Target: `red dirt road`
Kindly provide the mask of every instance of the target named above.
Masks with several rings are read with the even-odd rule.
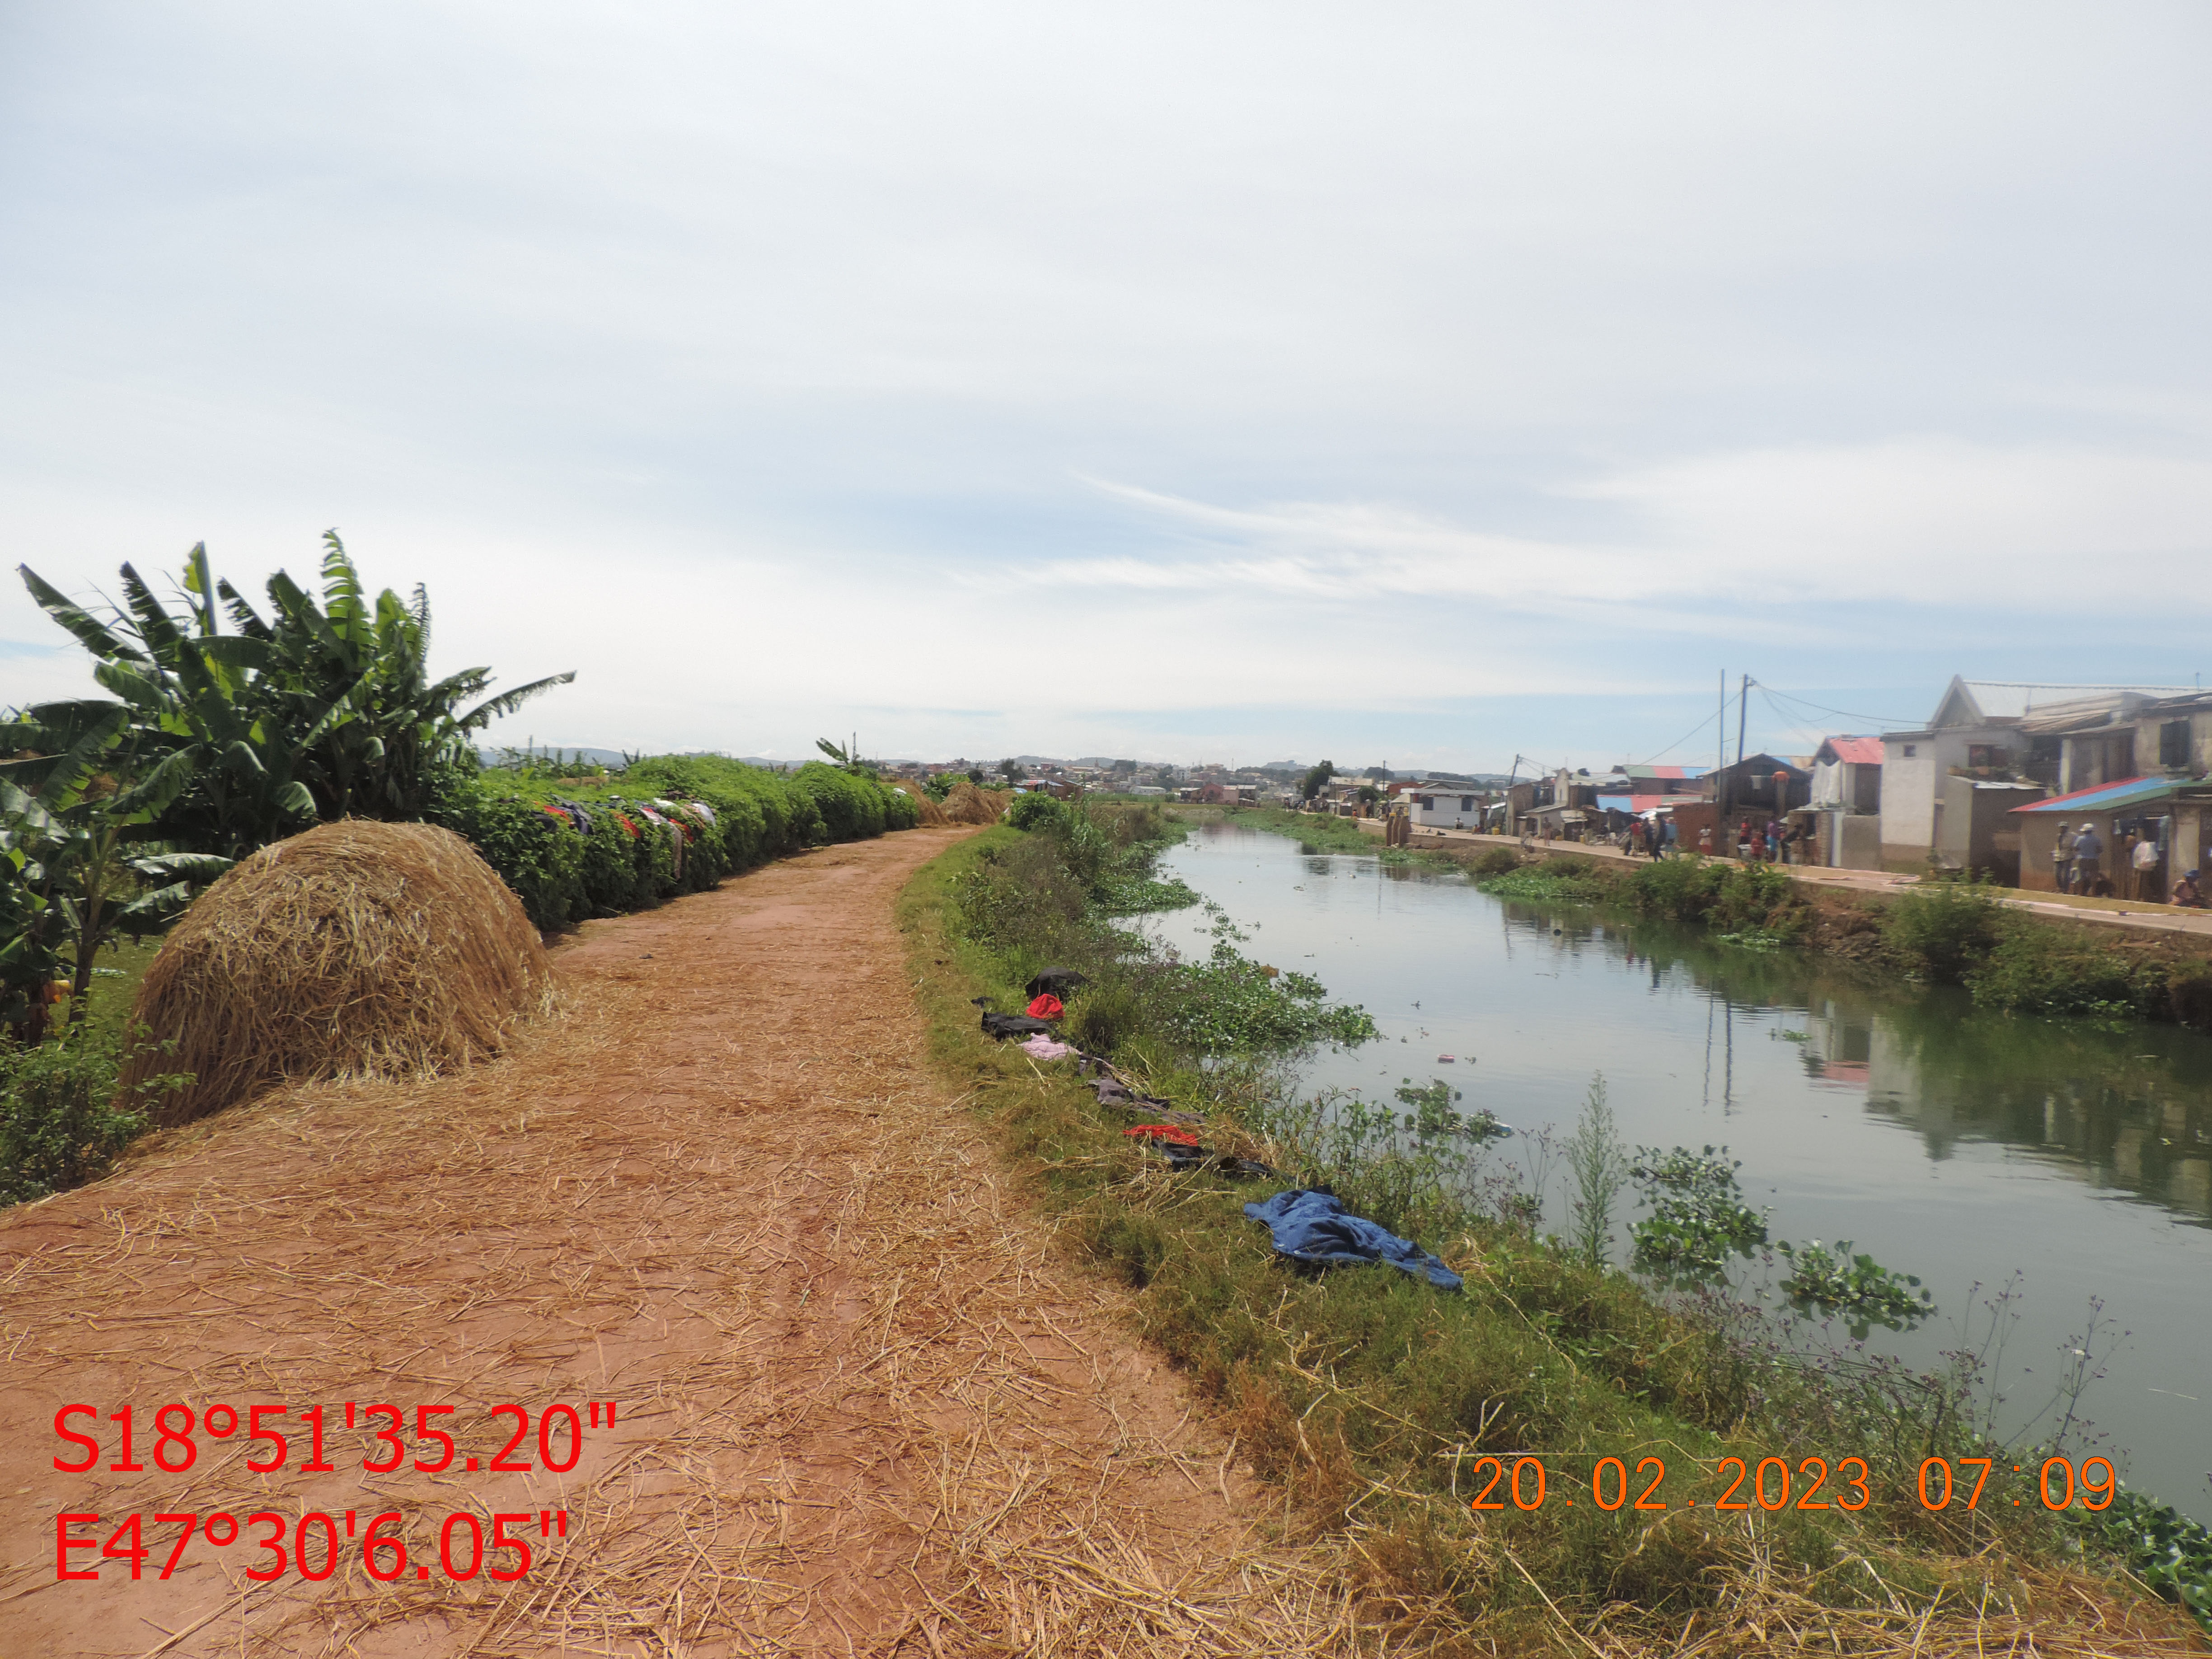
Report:
[[[1263,1549],[1239,1516],[1254,1507],[1227,1451],[1121,1331],[1111,1293],[1062,1265],[925,1069],[891,902],[908,875],[949,843],[932,831],[816,853],[644,915],[591,925],[556,953],[565,1016],[497,1064],[417,1085],[329,1085],[286,1091],[164,1138],[92,1187],[0,1215],[0,1656],[400,1656],[1335,1652],[1342,1607],[1310,1560]],[[500,1514],[533,1553],[530,1571],[509,1582],[449,1582],[438,1539],[446,1516]],[[282,1468],[252,1472],[273,1449],[196,1427],[190,1467],[180,1443],[156,1445],[160,1407],[281,1406]],[[138,1472],[116,1473],[119,1427],[77,1420],[102,1439],[99,1467],[61,1474],[60,1407],[87,1402],[102,1417],[131,1407]],[[57,1582],[56,1516],[101,1516],[73,1534],[106,1542],[125,1514],[143,1514],[140,1577],[130,1560],[81,1550],[69,1559],[98,1582]],[[409,1559],[392,1583],[363,1571],[362,1534],[377,1515],[404,1516]],[[227,1547],[193,1536],[166,1579],[159,1576],[182,1527],[154,1514],[222,1513],[245,1524]],[[511,1401],[528,1413],[527,1472],[492,1473],[513,1424],[491,1408]],[[422,1407],[452,1406],[427,1422],[459,1443],[450,1468],[414,1432]],[[581,1446],[537,1427],[556,1402],[575,1405]],[[325,1407],[324,1471],[303,1472],[311,1432],[301,1414]],[[386,1401],[404,1416],[404,1433],[380,1441],[365,1408]],[[469,1565],[471,1523],[447,1530],[456,1570]],[[617,1402],[614,1426],[590,1427],[591,1402]],[[507,1571],[519,1557],[495,1551],[485,1567]]]

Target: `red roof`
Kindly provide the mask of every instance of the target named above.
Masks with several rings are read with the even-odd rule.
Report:
[[[1883,763],[1883,746],[1881,738],[1871,737],[1843,736],[1826,738],[1823,748],[1832,752],[1838,763],[1878,766]]]

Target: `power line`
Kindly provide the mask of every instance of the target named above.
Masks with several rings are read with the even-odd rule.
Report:
[[[1689,732],[1647,759],[1643,764],[1655,764],[1659,758],[1686,744],[1720,717],[1717,710],[1715,715],[1707,717]]]
[[[1875,715],[1862,711],[1845,711],[1827,707],[1793,695],[1780,691],[1754,678],[1752,683],[1759,686],[1763,693],[1777,696],[1803,708],[1846,719],[1868,720],[1894,729],[1911,724],[1909,720],[1893,717]]]
[[[1793,720],[1789,713],[1779,705],[1765,686],[1754,681],[1762,693],[1762,700],[1784,727],[1801,738],[1810,738],[1815,749],[1826,739],[1826,733],[1817,733]]]

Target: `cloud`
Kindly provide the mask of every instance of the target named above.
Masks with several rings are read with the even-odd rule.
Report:
[[[511,680],[574,666],[577,685],[525,711],[514,737],[791,753],[859,718],[912,752],[1208,745],[1406,751],[1408,732],[1438,757],[1598,741],[1560,711],[1582,696],[1622,731],[1698,718],[1658,701],[1741,664],[1798,687],[1906,685],[1920,708],[1948,676],[2187,678],[2203,629],[2212,347],[2199,324],[2212,233],[2175,206],[2212,191],[2212,112],[2191,79],[2212,28],[2201,11],[1540,10],[1481,4],[1370,13],[1285,3],[776,8],[393,2],[369,19],[263,1],[164,11],[85,0],[27,17],[0,58],[0,533],[72,592],[173,562],[199,537],[235,580],[313,568],[315,534],[335,522],[377,581],[431,586],[441,666],[489,661]],[[54,691],[82,672],[64,653],[9,657],[0,702]],[[0,583],[0,637],[37,641],[52,626]]]

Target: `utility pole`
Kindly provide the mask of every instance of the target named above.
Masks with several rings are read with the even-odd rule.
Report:
[[[1718,673],[1716,728],[1717,761],[1714,775],[1714,799],[1717,812],[1713,832],[1715,851],[1718,851],[1723,842],[1722,830],[1728,816],[1729,806],[1725,793],[1729,781],[1726,770],[1725,718],[1725,672],[1724,669]]]
[[[1739,727],[1736,765],[1738,776],[1744,757],[1745,738],[1745,720],[1747,709],[1747,691],[1750,676],[1747,672],[1742,675],[1739,711]]]

